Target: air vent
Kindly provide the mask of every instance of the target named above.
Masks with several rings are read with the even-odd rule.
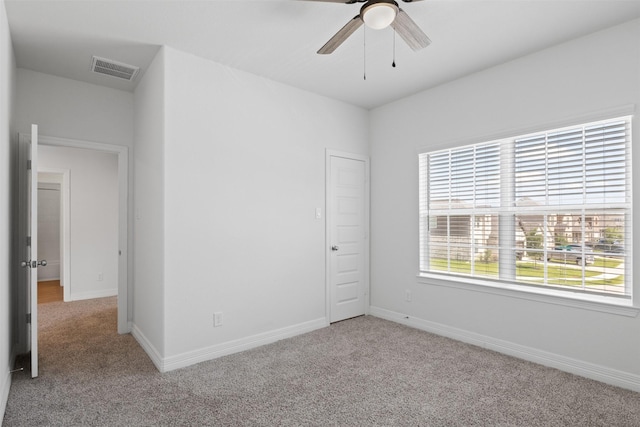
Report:
[[[139,67],[133,66],[108,59],[95,56],[93,56],[91,70],[96,73],[103,74],[130,81],[134,80],[139,70]]]

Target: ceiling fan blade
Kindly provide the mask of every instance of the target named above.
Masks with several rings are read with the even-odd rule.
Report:
[[[352,19],[329,40],[323,47],[318,50],[317,54],[330,54],[338,47],[355,31],[364,23],[358,14]]]
[[[391,24],[392,27],[414,51],[416,51],[428,46],[432,42],[429,38],[407,14],[400,8],[395,20]]]

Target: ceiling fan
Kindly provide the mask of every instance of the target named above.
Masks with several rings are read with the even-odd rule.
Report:
[[[313,1],[318,1],[349,4],[358,3],[364,3],[360,10],[359,14],[353,18],[328,41],[323,47],[318,50],[317,54],[330,54],[361,26],[365,24],[371,28],[376,29],[380,29],[391,26],[415,52],[429,45],[431,41],[428,37],[408,15],[399,7],[397,2],[393,0],[310,0]],[[401,0],[407,3],[422,0]]]

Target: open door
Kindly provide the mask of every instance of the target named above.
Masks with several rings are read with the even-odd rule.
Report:
[[[21,265],[25,274],[21,275],[23,285],[26,290],[26,326],[25,331],[26,335],[27,350],[31,352],[31,374],[33,378],[38,377],[38,323],[37,300],[37,288],[38,284],[37,269],[38,265],[47,265],[45,260],[38,260],[37,253],[37,167],[38,129],[37,125],[32,125],[30,140],[21,138],[20,142],[19,177],[19,214],[22,220],[20,244],[22,257]]]

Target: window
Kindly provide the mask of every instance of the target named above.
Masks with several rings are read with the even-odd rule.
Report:
[[[553,130],[501,140],[419,154],[420,179],[420,272],[474,278],[530,286],[539,286],[569,291],[610,295],[631,298],[630,264],[631,232],[631,117],[616,119]]]

